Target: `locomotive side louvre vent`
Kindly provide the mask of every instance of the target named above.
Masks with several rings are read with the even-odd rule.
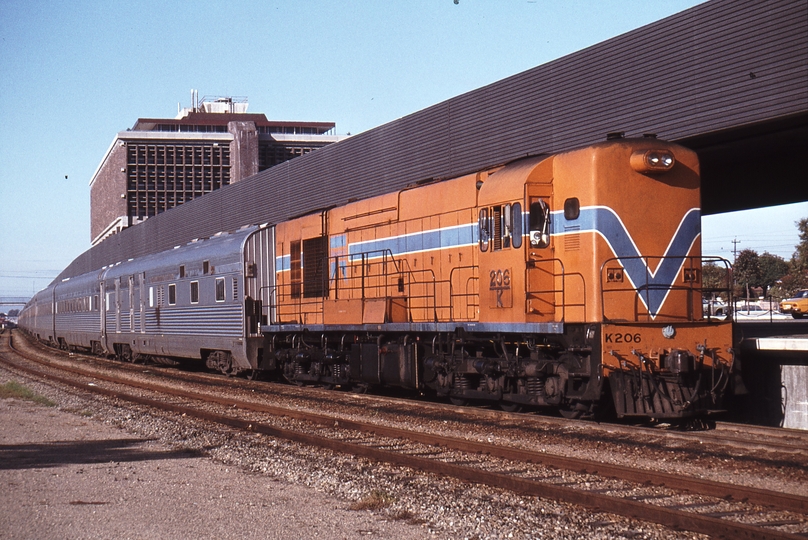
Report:
[[[303,285],[303,298],[315,298],[327,296],[328,290],[327,276],[328,244],[328,236],[321,236],[314,238],[303,240],[302,246],[303,250],[303,267],[302,271]]]
[[[237,278],[233,278],[233,300],[238,300],[239,298],[239,293],[238,280]]]
[[[579,235],[580,228],[579,224],[574,226],[565,226],[565,232],[564,241],[564,245],[565,251],[576,251],[580,250],[580,233]]]
[[[494,227],[493,238],[494,250],[502,250],[502,206],[494,206],[493,209],[493,223]]]

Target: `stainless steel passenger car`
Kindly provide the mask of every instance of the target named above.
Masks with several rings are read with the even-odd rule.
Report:
[[[274,229],[266,226],[249,226],[232,233],[222,233],[159,253],[106,266],[99,270],[54,283],[36,295],[24,309],[20,317],[20,326],[38,338],[64,349],[86,349],[98,354],[112,354],[129,362],[148,355],[157,360],[171,358],[195,358],[205,360],[208,366],[231,374],[259,368],[262,341],[260,288],[274,282],[274,270],[265,266],[274,260]]]

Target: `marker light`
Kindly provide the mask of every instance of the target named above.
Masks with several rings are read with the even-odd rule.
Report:
[[[659,173],[668,171],[672,169],[675,163],[674,155],[669,150],[647,150],[645,151],[638,151],[633,153],[630,158],[631,167],[638,172],[643,173]]]

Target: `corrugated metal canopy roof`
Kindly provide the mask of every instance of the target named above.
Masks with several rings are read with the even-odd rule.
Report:
[[[392,191],[426,178],[447,178],[529,155],[556,152],[602,140],[607,132],[624,131],[630,136],[651,132],[664,139],[688,142],[710,133],[731,134],[735,129],[763,125],[784,118],[804,124],[808,106],[808,10],[806,1],[781,0],[755,1],[714,0],[575,53],[454,98],[282,164],[159,215],[110,238],[78,257],[60,277],[82,272],[129,257],[137,256],[250,223],[275,222],[315,209]]]

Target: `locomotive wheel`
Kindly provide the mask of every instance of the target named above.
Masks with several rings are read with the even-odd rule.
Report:
[[[578,409],[565,407],[560,407],[558,410],[560,414],[563,418],[570,419],[578,419],[583,415],[583,411]]]
[[[703,431],[715,429],[716,423],[714,420],[702,417],[696,417],[694,418],[689,418],[683,421],[679,426],[680,429],[684,431]]]
[[[357,394],[366,394],[369,389],[369,385],[360,383],[356,383],[351,386],[350,391]]]
[[[506,412],[522,412],[522,404],[506,401],[499,401],[499,405],[500,409]]]
[[[451,403],[456,406],[464,406],[468,405],[469,401],[466,398],[450,396],[449,399],[450,403]]]

